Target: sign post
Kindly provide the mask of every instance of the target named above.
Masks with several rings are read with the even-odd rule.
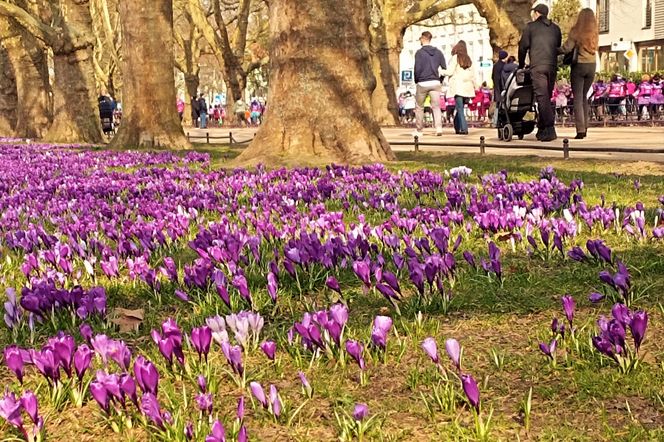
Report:
[[[402,85],[409,85],[413,84],[414,80],[413,75],[413,70],[402,70],[401,73],[401,81]]]

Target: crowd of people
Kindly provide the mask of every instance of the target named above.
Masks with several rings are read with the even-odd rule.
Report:
[[[596,62],[598,47],[598,25],[594,12],[588,8],[581,10],[564,43],[560,28],[548,17],[549,11],[545,4],[537,4],[531,9],[532,21],[526,27],[520,40],[518,54],[510,56],[506,51],[500,51],[492,72],[491,84],[484,83],[477,85],[472,61],[468,55],[465,42],[461,40],[454,46],[448,67],[445,57],[440,50],[431,45],[432,34],[426,30],[420,37],[421,47],[415,55],[414,77],[416,85],[415,94],[407,91],[398,96],[399,110],[402,123],[415,123],[415,136],[421,137],[425,124],[430,123],[439,137],[443,132],[443,121],[453,122],[455,134],[468,135],[467,117],[479,121],[488,121],[491,117],[493,126],[497,124],[496,108],[503,99],[508,78],[519,69],[527,68],[530,74],[537,112],[537,140],[548,142],[557,139],[555,121],[567,118],[574,119],[578,140],[586,137],[590,119],[619,118],[633,115],[636,119],[657,118],[664,112],[663,79],[658,75],[645,75],[637,82],[615,75],[609,79],[598,78],[596,72]],[[558,79],[559,56],[563,56],[563,63],[570,66],[570,81]]]
[[[230,106],[230,114],[226,105],[216,104],[209,106],[203,94],[200,94],[198,98],[192,96],[190,102],[192,126],[198,128],[204,129],[208,127],[219,127],[233,125],[237,125],[242,127],[257,126],[261,124],[263,120],[263,116],[266,110],[266,103],[263,99],[255,98],[248,104],[241,97]],[[179,97],[176,104],[180,120],[184,119],[185,102]]]

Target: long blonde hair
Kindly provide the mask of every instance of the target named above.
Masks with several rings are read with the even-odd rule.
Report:
[[[598,23],[594,11],[589,8],[585,8],[580,11],[576,22],[570,31],[570,37],[575,41],[579,48],[591,53],[596,53],[598,49]]]

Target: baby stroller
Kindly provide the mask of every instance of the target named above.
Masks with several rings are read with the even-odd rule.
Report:
[[[498,139],[508,142],[512,140],[513,136],[517,136],[521,140],[526,135],[532,133],[536,125],[537,119],[537,111],[535,105],[534,92],[530,70],[528,69],[518,69],[511,74],[508,78],[505,87],[498,104],[498,117],[497,121]]]
[[[102,127],[104,134],[108,136],[114,132],[114,125],[113,104],[112,100],[108,97],[103,97],[103,96],[99,98],[99,110]]]

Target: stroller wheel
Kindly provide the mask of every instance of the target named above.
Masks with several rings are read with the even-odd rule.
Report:
[[[500,128],[497,130],[498,134],[498,138],[499,140],[503,140],[503,130],[504,129]]]
[[[502,133],[503,140],[509,142],[512,140],[513,134],[513,128],[511,124],[507,124],[502,128],[503,134]]]

